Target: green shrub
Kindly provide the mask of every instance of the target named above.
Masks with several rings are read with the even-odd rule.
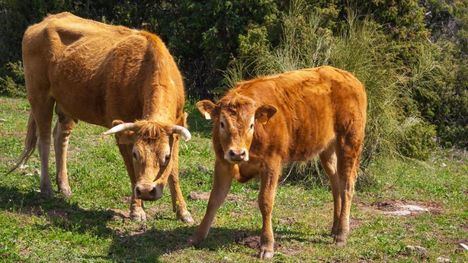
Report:
[[[412,118],[408,118],[402,123],[402,127],[401,127],[403,135],[402,140],[398,141],[397,145],[400,153],[404,156],[412,158],[421,160],[425,160],[429,158],[431,153],[433,152],[436,146],[436,135],[435,126],[427,123],[420,119]]]
[[[26,95],[26,90],[24,84],[24,72],[21,60],[16,62],[9,62],[4,66],[3,71],[7,72],[2,76],[4,77],[0,77],[0,94],[15,97],[22,97]]]
[[[321,27],[324,23],[312,9],[303,1],[297,0],[292,2],[290,12],[281,17],[282,27],[281,41],[276,45],[266,41],[269,37],[264,30],[255,30],[240,38],[241,56],[233,61],[225,74],[226,83],[231,86],[238,80],[248,77],[280,73],[291,70],[328,64],[351,72],[365,85],[368,98],[368,119],[361,168],[360,186],[370,185],[375,181],[372,176],[364,171],[369,163],[378,157],[398,156],[402,155],[412,158],[425,159],[434,147],[435,134],[433,126],[421,120],[418,110],[405,110],[404,104],[412,104],[411,93],[407,94],[409,80],[416,81],[416,74],[411,78],[404,66],[398,63],[398,53],[394,49],[395,43],[386,35],[378,24],[369,19],[357,20],[353,12],[348,12],[348,23],[338,32],[334,34],[330,31]],[[308,185],[323,185],[325,178],[323,171],[317,170],[317,161],[304,164],[293,164],[284,170],[290,180],[304,179]],[[410,124],[408,120],[420,120]],[[311,173],[318,176],[310,177]]]

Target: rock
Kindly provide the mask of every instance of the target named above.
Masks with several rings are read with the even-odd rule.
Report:
[[[409,245],[405,247],[405,254],[409,255],[413,255],[418,256],[418,257],[424,259],[422,258],[427,258],[428,254],[427,256],[428,253],[426,248],[419,246],[413,246]]]
[[[200,172],[207,173],[210,171],[208,167],[207,169],[207,167],[202,165],[198,165],[198,167],[197,167]]]
[[[450,259],[446,257],[440,256],[436,259],[436,262],[441,263],[445,263],[450,262]]]

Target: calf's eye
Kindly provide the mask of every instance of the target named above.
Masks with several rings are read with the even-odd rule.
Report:
[[[250,125],[250,129],[253,129],[254,128],[254,124],[253,123]]]
[[[220,122],[221,129],[222,127],[224,130],[225,125],[224,122]]]
[[[137,155],[136,152],[133,152],[132,154],[134,159],[136,160],[137,159]]]

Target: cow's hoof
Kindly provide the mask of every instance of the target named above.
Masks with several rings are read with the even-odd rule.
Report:
[[[135,221],[146,221],[146,214],[142,207],[138,207],[140,208],[134,208],[130,213],[130,218]]]
[[[68,186],[64,186],[59,188],[61,193],[62,193],[63,196],[67,198],[71,197],[72,193],[71,188]]]
[[[46,198],[52,198],[53,196],[53,191],[50,185],[44,185],[40,187],[40,191],[42,196]]]
[[[261,248],[259,255],[259,258],[263,260],[265,260],[273,258],[274,252],[275,251],[264,248]]]
[[[187,211],[183,213],[177,215],[177,218],[183,222],[190,225],[194,224],[194,220],[191,215],[190,212]]]

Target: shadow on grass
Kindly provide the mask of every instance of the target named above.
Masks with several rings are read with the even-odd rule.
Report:
[[[51,227],[57,227],[78,234],[90,233],[98,237],[110,238],[112,239],[107,256],[82,256],[90,260],[107,259],[118,261],[157,261],[162,255],[179,251],[188,248],[187,241],[195,230],[196,226],[183,226],[167,230],[151,229],[125,234],[107,227],[108,221],[112,220],[116,213],[110,210],[89,210],[81,208],[76,204],[72,204],[61,198],[55,197],[45,200],[38,192],[25,192],[13,187],[0,186],[0,210],[34,216],[46,216]],[[198,248],[203,249],[214,250],[233,243],[244,244],[243,240],[258,236],[260,229],[253,231],[218,227],[212,229],[208,237]],[[290,240],[294,240],[302,242],[311,240],[303,238],[303,234],[293,231],[281,230],[275,232],[279,242]]]

